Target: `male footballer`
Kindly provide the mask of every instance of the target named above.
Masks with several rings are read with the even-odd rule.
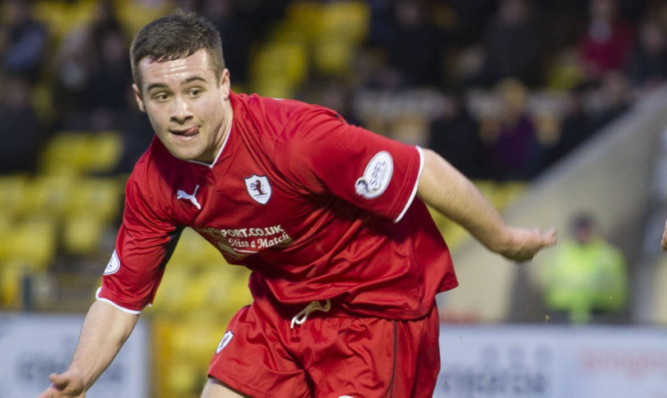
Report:
[[[64,373],[50,375],[51,384],[39,397],[81,397],[109,365],[133,329],[143,308],[151,304],[182,229],[190,226],[219,250],[227,262],[249,268],[253,303],[236,313],[213,355],[202,397],[431,397],[440,367],[438,339],[439,325],[435,295],[458,286],[448,249],[427,208],[427,204],[463,226],[488,249],[518,263],[532,258],[540,249],[555,244],[555,232],[508,227],[472,183],[433,151],[397,142],[345,122],[336,112],[316,105],[231,92],[219,35],[209,22],[195,15],[176,13],[151,22],[135,35],[130,52],[136,102],[147,115],[157,135],[128,178],[122,226],[95,301],[88,312],[72,362]]]

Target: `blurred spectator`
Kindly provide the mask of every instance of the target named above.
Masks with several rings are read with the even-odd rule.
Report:
[[[477,122],[468,111],[463,97],[458,93],[450,96],[444,105],[440,115],[431,122],[428,147],[438,153],[465,175],[469,178],[474,179],[486,178],[488,174],[485,169],[484,154],[484,147],[479,134],[479,126]]]
[[[99,0],[95,12],[95,14],[88,27],[93,45],[99,50],[105,37],[108,32],[122,32],[122,26],[120,22],[116,17],[114,11],[113,0]]]
[[[203,0],[203,13],[207,16],[220,32],[223,45],[223,55],[233,81],[237,84],[247,82],[247,71],[249,67],[249,51],[251,44],[249,40],[252,25],[247,25],[243,19],[239,18],[234,7],[234,0]]]
[[[54,128],[58,130],[84,130],[88,128],[88,99],[86,94],[89,89],[91,76],[93,72],[96,56],[90,56],[96,54],[95,47],[87,29],[78,28],[68,31],[62,40],[53,60],[53,66],[55,73],[55,77],[53,85],[54,97],[58,99],[54,104],[57,118]]]
[[[627,72],[630,81],[634,87],[643,88],[650,88],[655,86],[664,81],[667,77],[667,35],[664,27],[659,20],[652,18],[643,22],[639,28],[638,41],[630,57],[628,65]]]
[[[132,82],[131,72],[128,60],[127,48],[128,44],[124,34],[119,30],[107,30],[100,39],[97,62],[93,66],[86,91],[87,105],[90,110],[87,124],[88,128],[96,131],[105,130],[114,130],[121,127],[121,119],[127,110],[127,98]]]
[[[569,46],[578,42],[587,23],[587,1],[577,0],[543,0],[538,2],[539,6],[536,7],[539,11],[540,22],[543,29],[545,47],[550,51]]]
[[[532,85],[538,84],[541,80],[540,59],[540,48],[541,44],[539,24],[527,0],[501,0],[497,13],[489,24],[484,36],[484,43],[485,59],[481,78],[483,84],[493,84],[505,78],[517,78],[525,84]]]
[[[388,54],[388,61],[390,65],[398,69],[402,81],[409,86],[431,86],[440,84],[443,66],[442,61],[442,40],[436,27],[429,21],[426,6],[419,2],[411,0],[398,0],[394,6],[394,27],[390,43],[385,49]]]
[[[509,79],[501,82],[496,86],[496,93],[501,103],[499,115],[486,120],[481,129],[483,141],[486,147],[489,171],[494,179],[501,180],[526,180],[535,176],[539,169],[539,162],[541,149],[537,140],[535,126],[527,111],[526,106],[528,92],[526,87],[518,81]]]
[[[558,244],[552,256],[544,266],[544,299],[552,321],[557,322],[588,323],[592,321],[601,321],[610,319],[624,309],[627,303],[628,291],[627,273],[625,260],[621,252],[598,235],[596,223],[590,214],[585,213],[576,216],[571,223],[572,238]]]
[[[590,110],[596,129],[601,128],[629,109],[634,100],[632,88],[626,76],[620,71],[616,71],[607,73],[603,75],[599,87],[593,95],[597,97],[596,106]]]
[[[370,20],[369,33],[367,41],[370,46],[385,48],[390,45],[392,26],[391,0],[368,0],[371,13]]]
[[[580,42],[580,55],[587,81],[601,78],[605,73],[623,69],[633,45],[633,31],[631,26],[619,17],[616,0],[590,0],[589,7],[590,15],[586,31]]]
[[[0,146],[0,175],[14,172],[32,172],[35,168],[41,138],[41,131],[36,113],[30,102],[32,87],[28,78],[24,76],[7,76],[1,80],[3,88],[0,99],[0,136],[4,142]]]
[[[455,27],[453,36],[457,46],[469,46],[481,41],[485,30],[496,8],[497,0],[448,0],[446,1],[455,13]]]
[[[295,0],[241,0],[243,1],[234,0],[235,14],[239,20],[239,23],[252,28],[247,31],[249,41],[254,42],[262,40],[270,29],[284,16],[287,5]]]
[[[585,108],[585,100],[584,95],[586,88],[584,85],[578,85],[569,91],[566,102],[564,114],[561,119],[560,130],[557,141],[553,146],[549,148],[545,154],[545,161],[546,165],[550,165],[559,160],[580,145],[593,134],[595,126],[591,118]]]
[[[5,5],[6,14],[3,15],[3,20],[0,26],[0,49],[2,49],[2,64],[5,70],[14,75],[18,75],[28,78],[32,82],[36,82],[40,76],[41,68],[46,56],[48,41],[48,32],[45,26],[33,18],[31,5],[32,1],[16,0],[9,0]]]
[[[146,150],[154,138],[154,131],[146,114],[140,111],[135,101],[134,96],[127,96],[128,106],[128,111],[123,115],[121,129],[123,140],[123,152],[117,171],[123,173],[130,173],[133,169],[135,164]]]

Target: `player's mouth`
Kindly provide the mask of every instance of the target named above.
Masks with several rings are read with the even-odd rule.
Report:
[[[180,130],[174,129],[169,130],[170,133],[179,136],[186,138],[188,137],[192,137],[198,134],[199,134],[199,127],[190,127],[192,128],[184,129]]]

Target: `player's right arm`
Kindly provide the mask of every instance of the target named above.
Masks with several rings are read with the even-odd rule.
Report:
[[[431,150],[424,150],[424,166],[423,171],[419,179],[417,195],[425,202],[463,227],[488,249],[511,260],[519,262],[529,260],[541,249],[556,244],[556,232],[553,228],[543,233],[536,229],[515,228],[506,225],[500,215],[470,181],[443,158]]]
[[[95,301],[90,308],[80,334],[78,344],[69,367],[64,373],[49,375],[52,385],[37,397],[39,398],[84,397],[85,392],[90,388],[112,361],[130,335],[137,322],[139,315],[125,312],[104,301]]]

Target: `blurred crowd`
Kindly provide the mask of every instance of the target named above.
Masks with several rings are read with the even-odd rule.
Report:
[[[625,110],[641,95],[667,78],[667,1],[659,0],[370,0],[361,3],[368,13],[366,34],[354,49],[349,68],[342,71],[310,68],[307,75],[289,95],[335,108],[350,122],[363,125],[380,133],[435,149],[472,179],[530,180],[576,147]],[[139,113],[132,99],[128,49],[132,35],[144,22],[177,8],[204,14],[219,28],[234,89],[264,93],[251,74],[260,61],[257,51],[299,2],[287,0],[6,0],[1,5],[0,46],[0,133],[4,139],[0,151],[0,174],[34,170],[42,147],[55,134],[62,131],[120,131],[125,138],[125,154],[118,171],[127,172],[151,139],[153,134],[145,116]],[[86,16],[76,21],[56,23],[50,14],[56,8],[83,9]],[[309,3],[337,3],[333,0]]]

